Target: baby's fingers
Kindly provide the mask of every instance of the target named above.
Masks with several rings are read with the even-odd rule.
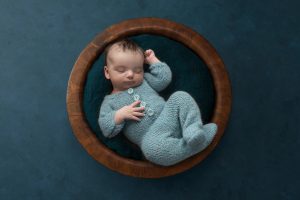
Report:
[[[133,107],[135,107],[142,101],[139,100],[134,102],[129,106]]]
[[[153,52],[151,49],[149,49],[145,51],[145,55],[148,56]]]
[[[141,119],[135,116],[131,116],[130,119],[138,121],[141,121]]]
[[[133,115],[136,116],[141,116],[139,117],[144,116],[145,116],[145,114],[141,112],[133,112]]]
[[[133,111],[137,112],[135,111],[144,111],[145,109],[145,107],[134,107],[133,110]]]

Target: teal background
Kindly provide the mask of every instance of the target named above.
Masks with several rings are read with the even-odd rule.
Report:
[[[300,199],[298,189],[300,184],[299,133],[300,93],[299,80],[300,50],[299,1],[294,0],[286,1],[272,0],[252,1],[248,0],[175,1],[140,0],[132,1],[67,0],[63,1],[1,0],[0,7],[0,199],[135,199],[296,199]],[[165,18],[188,26],[200,33],[215,47],[225,63],[231,80],[233,95],[233,106],[229,124],[222,139],[214,151],[200,164],[181,174],[166,178],[151,180],[128,177],[109,170],[92,159],[74,137],[69,124],[66,109],[66,94],[68,79],[74,63],[82,49],[100,32],[110,25],[127,19],[148,16]]]

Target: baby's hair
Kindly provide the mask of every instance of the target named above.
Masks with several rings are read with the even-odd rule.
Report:
[[[124,51],[129,50],[129,51],[138,52],[144,57],[144,51],[141,47],[131,40],[126,38],[127,39],[120,39],[110,44],[105,48],[104,52],[104,56],[105,66],[107,65],[107,56],[110,50],[113,45],[117,45],[119,47]]]

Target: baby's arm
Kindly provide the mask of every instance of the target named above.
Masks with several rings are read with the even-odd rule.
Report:
[[[117,111],[112,108],[108,102],[103,102],[100,109],[100,115],[99,113],[98,123],[102,132],[102,134],[106,137],[111,138],[117,135],[123,128],[125,124],[124,122],[119,124],[116,124],[114,118],[115,118],[115,114]]]
[[[98,121],[100,128],[102,132],[105,137],[111,138],[117,135],[123,128],[125,124],[125,119],[141,120],[136,116],[144,116],[144,114],[140,112],[143,111],[145,107],[134,107],[140,103],[140,101],[137,101],[128,106],[125,106],[118,110],[113,110],[111,106],[106,102],[102,103],[100,110],[99,118]]]
[[[147,81],[152,88],[158,92],[163,90],[164,89],[168,86],[172,79],[172,73],[169,67],[166,63],[160,61],[155,55],[154,51],[150,49],[145,51],[145,63],[149,64],[150,65],[149,70],[150,68],[150,73],[145,73],[144,76]]]

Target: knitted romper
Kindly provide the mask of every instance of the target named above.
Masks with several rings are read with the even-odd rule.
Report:
[[[98,121],[101,130],[104,136],[110,138],[115,136],[122,130],[126,137],[131,141],[139,146],[147,160],[159,165],[168,166],[175,164],[205,149],[212,141],[217,131],[217,125],[213,123],[203,125],[199,108],[193,97],[183,91],[178,91],[172,94],[166,102],[157,92],[161,91],[166,88],[171,81],[172,75],[170,68],[164,61],[150,65],[149,72],[145,72],[143,82],[139,86],[123,91],[105,96],[101,106]],[[131,104],[136,100],[141,100],[140,106],[145,106],[145,116],[140,118],[142,121],[126,120],[120,124],[115,124],[114,117],[116,111],[123,107]]]

